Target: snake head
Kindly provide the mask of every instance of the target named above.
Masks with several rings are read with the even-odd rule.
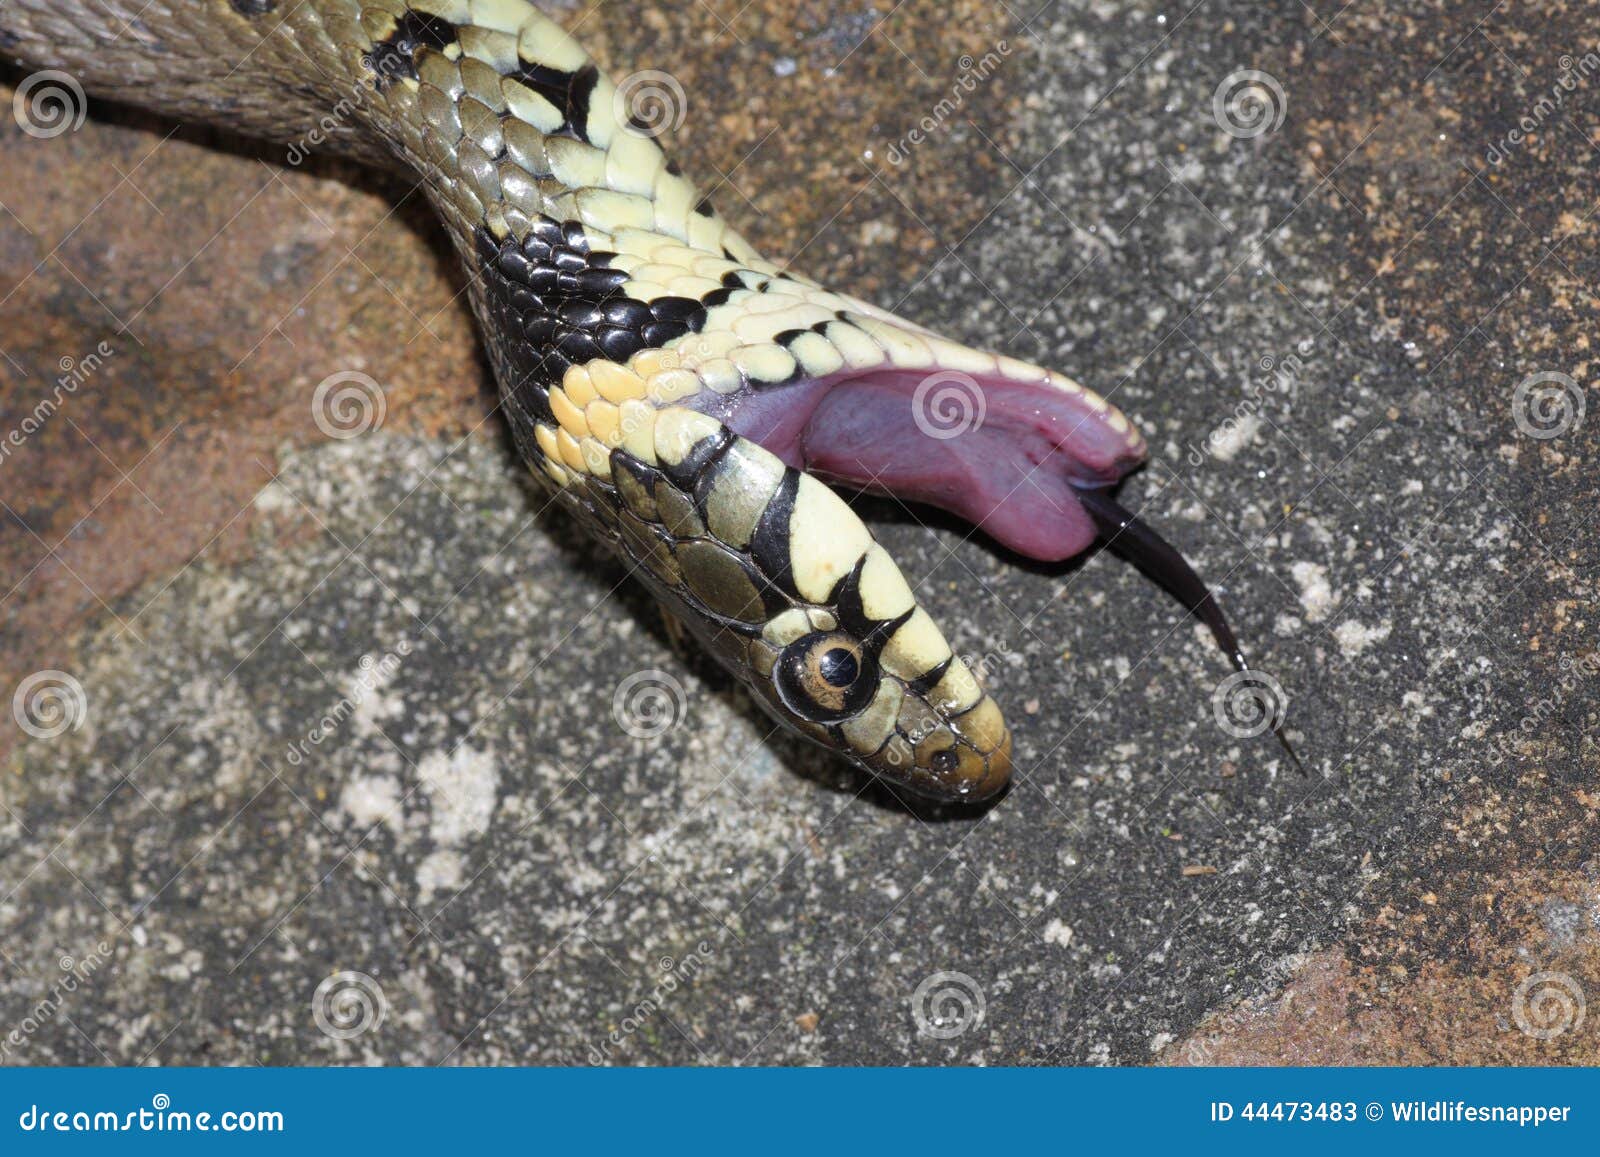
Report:
[[[847,504],[826,485],[702,414],[678,407],[657,411],[643,406],[638,427],[622,430],[604,462],[610,484],[599,492],[615,514],[618,547],[649,587],[782,725],[839,754],[889,784],[935,800],[974,802],[995,796],[1011,777],[1011,738],[1000,709],[921,607],[901,571]],[[585,483],[560,491],[575,503],[595,488]]]
[[[625,229],[584,243],[603,246],[609,287],[621,296],[570,320],[601,326],[600,336],[561,347],[563,372],[541,409],[520,419],[514,391],[506,410],[565,499],[592,512],[589,525],[616,542],[657,594],[778,720],[890,783],[936,799],[978,801],[999,793],[1011,775],[1011,740],[1003,716],[918,602],[904,577],[829,481],[942,506],[1030,558],[1062,560],[1088,547],[1098,531],[1079,494],[1114,483],[1145,456],[1144,441],[1123,415],[1087,389],[1043,369],[971,349],[743,253],[717,255],[640,230]],[[646,314],[640,351],[609,350],[610,328]],[[509,331],[519,309],[515,287],[504,296]]]
[[[744,658],[750,685],[770,713],[794,730],[842,754],[886,782],[925,797],[973,803],[995,796],[1010,781],[1012,740],[999,707],[982,689],[965,660],[956,656],[928,613],[920,607],[899,568],[836,494],[808,475],[798,474],[789,524],[804,539],[816,540],[817,533],[800,529],[805,520],[826,519],[827,554],[810,556],[810,573],[795,576],[792,589],[807,598],[765,622],[760,636],[747,641]]]

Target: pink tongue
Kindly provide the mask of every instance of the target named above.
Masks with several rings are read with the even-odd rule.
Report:
[[[890,375],[843,380],[831,385],[817,405],[797,442],[805,467],[829,479],[934,505],[964,518],[1013,551],[1041,561],[1060,561],[1085,550],[1097,536],[1094,523],[1075,497],[1073,484],[1106,487],[1137,463],[1126,459],[1126,443],[1077,400],[1050,387],[991,381],[982,383],[982,421],[972,423],[977,404],[947,398],[948,408],[940,409],[935,394],[916,399],[914,382]]]

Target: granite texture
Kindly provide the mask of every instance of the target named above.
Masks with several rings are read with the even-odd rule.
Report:
[[[647,599],[529,488],[509,449],[450,257],[402,184],[94,103],[80,128],[45,140],[0,117],[0,429],[19,430],[65,372],[83,377],[0,463],[0,673],[4,692],[66,685],[68,717],[0,715],[0,1052],[5,1063],[1600,1063],[1600,974],[1596,399],[1588,345],[1596,307],[1600,17],[1582,5],[1209,3],[712,3],[562,9],[612,71],[671,70],[690,97],[676,152],[758,246],[964,340],[1052,364],[1111,395],[1147,432],[1153,460],[1123,491],[1214,579],[1258,667],[1284,687],[1303,779],[1269,739],[1230,735],[1212,709],[1226,667],[1200,628],[1132,569],[1103,553],[1061,569],[1023,565],[951,521],[881,501],[858,503],[960,652],[977,657],[1016,729],[1018,785],[986,811],[915,811],[771,727],[724,675],[676,644]],[[348,370],[383,384],[383,421],[357,438],[331,439],[311,418],[313,387]]]

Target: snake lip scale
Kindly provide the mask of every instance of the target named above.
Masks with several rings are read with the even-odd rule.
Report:
[[[307,125],[325,124],[327,149],[418,176],[468,272],[471,299],[516,445],[535,477],[672,612],[778,721],[894,786],[934,800],[974,802],[997,796],[1012,776],[1012,737],[999,707],[953,650],[889,555],[829,483],[946,508],[1027,558],[1064,560],[1103,538],[1163,584],[1209,625],[1236,668],[1245,661],[1212,596],[1181,555],[1111,499],[1110,490],[1148,454],[1140,431],[1108,401],[1055,371],[975,350],[767,260],[732,229],[628,110],[626,98],[569,34],[523,0],[8,0],[0,5],[0,53],[30,68],[63,70],[93,91],[179,118],[203,120],[284,144],[304,140]]]

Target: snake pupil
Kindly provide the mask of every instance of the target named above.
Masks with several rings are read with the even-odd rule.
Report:
[[[817,632],[791,642],[779,657],[774,673],[776,690],[786,706],[801,718],[814,723],[829,723],[841,721],[859,713],[873,701],[879,686],[879,674],[872,657],[862,651],[859,642],[841,632]]]
[[[831,686],[839,688],[849,687],[855,682],[859,674],[859,665],[854,655],[844,648],[833,648],[822,655],[818,663],[818,671],[821,678]]]

